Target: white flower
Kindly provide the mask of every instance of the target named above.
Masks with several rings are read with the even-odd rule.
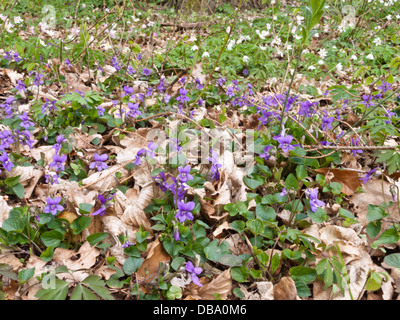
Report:
[[[387,18],[386,19],[389,21],[393,18],[391,17],[393,16],[389,15],[385,17]]]
[[[268,36],[269,32],[264,30],[261,32],[258,30],[256,30],[257,35],[263,40],[266,40],[264,39]]]
[[[86,8],[86,4],[82,4],[82,8]]]
[[[226,33],[229,34],[231,30],[230,26],[229,25],[226,29]]]
[[[203,58],[207,58],[211,56],[209,54],[206,50],[202,55]]]
[[[5,28],[8,33],[12,33],[13,32],[12,27],[14,27],[14,25],[10,23],[8,22],[10,21],[6,21],[5,24]]]
[[[350,58],[353,60],[357,60],[357,56],[356,55],[352,55]]]
[[[308,67],[308,70],[315,70],[316,69],[315,66],[312,65]]]
[[[264,51],[268,48],[265,46],[265,47],[260,45],[260,47],[259,45],[260,50]]]
[[[370,54],[366,56],[367,59],[374,60],[374,56],[371,54]]]
[[[382,40],[378,37],[377,37],[373,40],[373,44],[374,42],[376,46],[378,46],[382,44]]]
[[[321,58],[318,62],[319,65],[323,65],[325,63]]]
[[[325,59],[327,55],[327,50],[323,48],[318,52],[320,53],[318,53],[321,58],[321,59]]]
[[[269,31],[271,28],[271,24],[269,23],[266,24],[267,31]]]
[[[304,17],[302,16],[297,16],[296,18],[298,26],[299,25],[301,25],[304,19]]]
[[[197,45],[193,45],[191,48],[192,51],[195,51],[199,49]]]
[[[23,19],[19,16],[15,16],[14,19],[14,23],[19,24],[23,22]]]
[[[113,29],[109,31],[107,30],[108,31],[111,38],[116,39],[116,30]]]
[[[338,71],[342,71],[343,69],[343,65],[340,63],[339,62],[336,66],[336,70]]]
[[[249,57],[245,55],[244,57],[243,55],[243,62],[246,63],[249,61]]]
[[[230,40],[227,46],[227,50],[230,51],[231,51],[234,44],[235,44],[235,40],[231,39],[233,40]]]

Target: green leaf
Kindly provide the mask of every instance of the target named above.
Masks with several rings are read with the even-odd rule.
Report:
[[[243,180],[247,187],[248,187],[253,190],[257,189],[260,186],[264,185],[265,181],[261,177],[257,175],[257,176],[253,178],[245,177],[244,176]]]
[[[316,212],[314,212],[310,210],[307,211],[307,213],[311,220],[317,223],[321,223],[328,220],[329,218],[329,217],[326,213],[322,208],[317,208]]]
[[[239,267],[232,267],[231,270],[231,278],[238,282],[245,282],[250,274],[250,273],[249,269],[243,266]]]
[[[86,203],[80,203],[79,206],[79,212],[82,214],[89,214],[93,206],[92,204]]]
[[[256,214],[257,218],[258,218],[265,221],[274,221],[276,217],[276,213],[274,209],[271,207],[265,208],[267,207],[260,203],[256,206]]]
[[[81,283],[88,287],[92,290],[99,296],[103,299],[106,300],[114,300],[114,299],[110,292],[105,287],[105,283],[100,277],[95,275],[92,275],[85,278],[85,280]]]
[[[230,250],[229,249],[229,245],[226,241],[222,241],[220,245],[218,240],[216,239],[212,241],[204,248],[204,252],[207,259],[211,260],[216,262],[220,256],[224,255],[225,254],[231,254]]]
[[[61,233],[55,230],[51,230],[51,231],[44,232],[40,237],[43,243],[48,247],[57,247],[64,239],[64,235]]]
[[[181,265],[185,263],[186,259],[182,257],[178,257],[176,258],[171,262],[171,266],[175,271],[178,270]]]
[[[398,232],[396,229],[392,228],[385,231],[380,235],[379,239],[375,241],[372,245],[375,248],[382,244],[386,244],[397,243],[398,240],[399,242],[400,237]]]
[[[264,230],[264,226],[261,220],[257,219],[251,219],[246,222],[246,226],[255,234],[257,235],[262,233]]]
[[[23,220],[19,218],[16,218],[10,217],[4,221],[2,225],[2,227],[5,231],[10,232],[18,232],[18,233],[22,232],[25,226],[25,224]]]
[[[96,233],[89,235],[86,239],[90,244],[91,246],[93,246],[102,241],[106,239],[108,235],[108,233]]]
[[[25,191],[25,190],[22,184],[19,183],[17,184],[11,188],[15,194],[19,199],[22,199],[24,197]]]
[[[219,256],[217,260],[218,263],[231,267],[237,266],[241,266],[242,264],[242,259],[238,256],[231,254],[225,254],[220,256]]]
[[[293,251],[290,249],[287,248],[282,251],[283,256],[284,256],[292,260],[297,260],[301,258],[301,252],[297,251]]]
[[[296,266],[291,268],[290,268],[289,272],[291,277],[295,277],[305,282],[306,284],[311,282],[316,278],[317,274],[317,272],[312,268],[300,266]]]
[[[4,180],[4,182],[7,186],[12,187],[16,186],[19,182],[21,176],[19,175],[14,177],[9,177]]]
[[[56,278],[55,281],[55,288],[45,289],[40,289],[35,295],[35,297],[38,297],[40,301],[41,300],[65,300],[67,296],[69,288],[69,283],[60,279]]]
[[[371,222],[367,224],[366,229],[367,233],[371,238],[375,238],[379,233],[381,230],[381,226],[382,224],[380,220],[372,222]]]
[[[180,287],[172,285],[167,291],[166,294],[166,298],[170,300],[180,299],[182,296],[182,289]]]
[[[384,261],[384,263],[392,267],[399,268],[400,268],[400,253],[395,253],[385,256]]]
[[[275,272],[278,268],[280,264],[280,257],[278,253],[275,253],[271,260],[271,264],[270,266],[271,270],[271,274],[274,274]]]
[[[368,207],[367,216],[366,214],[366,219],[370,222],[377,220],[379,220],[383,218],[387,215],[384,209],[381,207],[374,205],[369,204]]]
[[[297,294],[300,297],[306,297],[311,296],[311,292],[306,283],[302,280],[296,277],[293,277],[293,279],[295,283]]]
[[[366,287],[365,285],[366,290],[371,291],[375,291],[380,289],[381,288],[382,280],[381,275],[377,272],[372,272],[366,283]]]
[[[79,217],[72,221],[71,225],[70,226],[73,232],[73,234],[77,234],[81,233],[84,229],[88,228],[91,222],[91,217],[85,216],[79,216]]]
[[[18,274],[18,279],[21,284],[25,283],[27,281],[33,277],[35,271],[35,267],[34,267],[30,269],[25,269],[21,270]]]
[[[128,275],[130,275],[135,272],[139,269],[143,262],[143,259],[141,258],[132,257],[128,257],[125,262],[123,266],[123,268],[124,272]]]
[[[70,300],[98,300],[98,298],[92,291],[85,287],[81,284],[78,284],[71,293]]]
[[[246,226],[244,221],[240,220],[236,220],[230,223],[230,227],[239,233],[242,233],[244,231],[245,227]]]
[[[12,266],[2,263],[0,263],[0,275],[4,276],[12,280],[18,280],[18,275],[14,272],[9,270],[13,269],[12,268]]]
[[[288,189],[292,189],[297,190],[299,189],[299,185],[298,181],[294,175],[293,174],[289,174],[286,179],[285,182],[285,187]]]

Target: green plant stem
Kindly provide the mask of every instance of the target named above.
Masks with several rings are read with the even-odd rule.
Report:
[[[301,54],[303,50],[301,45],[299,53],[297,57],[295,67],[292,74],[291,79],[289,86],[288,91],[286,95],[285,102],[283,106],[279,128],[282,130],[282,127],[285,114],[285,110],[290,93],[291,88],[293,83],[297,68],[301,55]]]

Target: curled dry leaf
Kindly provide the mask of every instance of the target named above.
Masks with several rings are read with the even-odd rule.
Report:
[[[98,256],[101,252],[97,248],[93,247],[86,241],[80,248],[78,252],[70,250],[57,247],[54,251],[53,259],[58,265],[62,265],[66,266],[69,270],[73,272],[73,277],[68,273],[62,273],[58,274],[61,278],[65,278],[66,281],[83,281],[89,274],[90,269],[96,262]]]
[[[280,280],[275,286],[274,284],[273,290],[274,300],[297,300],[297,290],[294,282],[292,278],[288,277],[284,277],[280,279]]]
[[[148,283],[158,276],[160,269],[160,264],[165,264],[169,263],[171,259],[167,252],[164,249],[162,245],[157,238],[153,243],[153,244],[146,258],[138,270],[136,275],[138,280],[142,282]]]
[[[24,292],[24,296],[20,298],[30,300],[38,300],[35,296],[38,290],[42,288],[41,283],[37,278],[39,276],[44,272],[49,270],[45,270],[45,268],[46,262],[44,261],[40,258],[34,255],[30,255],[29,260],[28,260],[24,269],[28,269],[35,268],[33,277],[26,282],[23,286],[21,291],[19,292]]]
[[[1,196],[0,197],[0,228],[2,225],[3,221],[7,219],[9,215],[9,211],[13,208],[11,207],[10,207],[5,199],[5,197]]]
[[[354,209],[357,215],[359,222],[365,227],[368,223],[366,216],[368,209],[369,204],[379,206],[383,203],[387,203],[392,200],[392,196],[390,190],[390,183],[386,181],[382,181],[381,179],[375,180],[371,179],[365,184],[363,186],[364,193],[358,193],[351,196],[350,201],[354,206]],[[393,205],[388,208],[388,212],[393,219],[398,220],[400,219],[398,202],[396,201]]]
[[[256,290],[249,292],[245,286],[240,284],[239,285],[241,291],[243,292],[244,296],[243,300],[274,300],[273,287],[274,287],[272,282],[268,281],[259,281],[261,282],[256,282],[254,283],[256,288]]]
[[[28,185],[30,180],[35,176],[34,172],[40,170],[37,170],[32,166],[25,167],[21,166],[15,166],[10,172],[6,171],[5,170],[5,174],[6,178],[20,176],[19,183],[20,183],[24,186]]]
[[[87,189],[92,190],[110,190],[115,187],[119,185],[120,179],[116,177],[116,172],[119,172],[122,180],[128,176],[128,170],[123,167],[119,166],[112,166],[102,171],[93,173],[89,177],[82,180],[83,185],[87,186]]]
[[[194,299],[199,300],[214,300],[216,299],[215,295],[219,295],[222,300],[226,300],[231,293],[232,289],[232,280],[230,272],[230,269],[228,269],[218,275],[212,280],[201,287],[195,286],[190,286],[190,292],[189,296]],[[201,278],[200,281],[202,280],[204,278]]]
[[[342,227],[334,225],[330,225],[319,230],[320,236],[320,240],[324,243],[329,246],[336,244],[338,245],[343,257],[345,264],[349,264],[351,261],[360,259],[362,255],[362,251],[365,250],[366,240],[358,236],[358,235],[353,229],[349,228]]]
[[[362,185],[357,172],[352,170],[339,169],[333,168],[320,168],[312,170],[317,173],[321,174],[325,176],[327,181],[340,183],[343,187],[340,191],[349,196],[355,193],[358,187],[362,187]]]

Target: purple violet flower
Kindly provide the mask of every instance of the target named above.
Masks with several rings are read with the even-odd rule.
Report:
[[[321,207],[325,206],[325,203],[322,201],[318,199],[318,189],[316,188],[309,190],[310,194],[309,198],[310,202],[310,207],[312,212],[316,212],[317,208],[317,207]]]
[[[365,176],[365,177],[359,179],[362,181],[363,185],[364,184],[371,179],[372,175],[378,168],[379,167],[377,167],[373,169],[368,172],[367,173]]]
[[[103,162],[106,161],[108,159],[108,155],[106,154],[104,154],[100,155],[96,153],[94,155],[94,162],[90,163],[89,168],[92,169],[97,168],[98,172],[108,168],[108,165],[105,163]]]
[[[181,199],[178,203],[178,213],[176,214],[176,218],[182,223],[186,220],[192,220],[194,219],[193,215],[191,211],[193,210],[195,206],[195,202],[191,201],[190,201],[186,203],[182,200]]]
[[[140,149],[137,153],[135,157],[135,161],[134,162],[135,166],[136,166],[140,165],[141,161],[141,156],[146,153],[146,150],[144,149]]]
[[[329,118],[325,116],[323,116],[322,121],[322,130],[325,131],[329,129],[332,129],[332,123],[334,120],[334,118],[333,117],[329,117]]]
[[[193,176],[190,173],[191,168],[190,165],[188,165],[184,167],[179,167],[178,169],[179,173],[177,177],[177,178],[180,182],[185,183],[190,180],[193,180]]]
[[[143,75],[148,76],[150,75],[151,71],[151,70],[147,68],[143,68],[143,72],[142,70]]]
[[[109,202],[113,199],[114,195],[112,195],[108,198],[106,198],[101,194],[99,194],[98,196],[98,200],[99,198],[101,204],[100,208],[91,214],[92,216],[97,215],[104,216],[104,213],[105,215],[107,209],[111,204],[107,203]]]
[[[56,215],[56,214],[64,209],[59,203],[61,201],[61,197],[51,198],[52,197],[47,197],[47,204],[45,208],[44,209],[44,213],[51,213],[52,215]]]
[[[281,148],[284,153],[289,152],[289,151],[294,149],[294,147],[291,143],[293,139],[293,136],[289,135],[284,135],[286,136],[281,136],[277,138],[277,140],[279,143],[279,148]]]
[[[13,166],[14,168],[14,164],[9,160],[8,156],[9,155],[5,152],[4,151],[0,157],[0,162],[4,163],[3,164],[3,166],[9,173],[11,170]]]
[[[66,154],[60,156],[56,154],[54,154],[53,157],[53,163],[52,161],[49,165],[49,167],[53,168],[57,171],[64,171],[65,169],[64,163],[67,159],[67,155],[64,155]]]
[[[203,286],[199,281],[198,275],[203,271],[201,267],[194,267],[193,263],[190,261],[189,261],[186,263],[185,270],[190,273],[191,278],[192,282],[201,287]]]
[[[263,158],[264,160],[268,160],[270,157],[271,156],[269,152],[273,149],[273,146],[267,145],[269,146],[265,146],[264,151],[264,152],[260,154],[260,158]]]

